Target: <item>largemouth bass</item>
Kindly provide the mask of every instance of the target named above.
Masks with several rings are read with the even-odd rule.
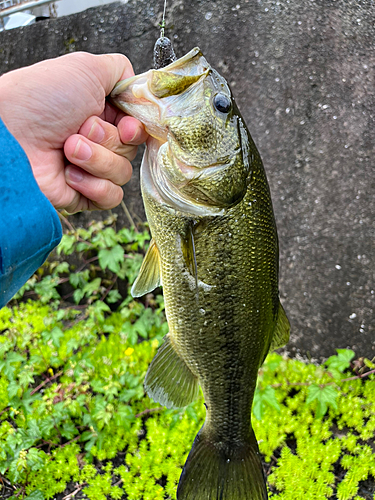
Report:
[[[278,297],[278,240],[269,189],[261,159],[237,107],[227,82],[208,63],[199,49],[195,48],[182,58],[159,70],[152,70],[118,83],[111,95],[112,101],[124,111],[142,121],[150,135],[141,168],[142,195],[152,236],[152,241],[132,290],[133,296],[142,296],[162,284],[169,332],[151,364],[145,378],[145,388],[150,397],[169,408],[187,406],[197,397],[200,384],[205,399],[206,419],[194,442],[181,476],[177,492],[178,500],[265,500],[267,492],[257,443],[251,424],[251,410],[258,370],[269,350],[286,344],[289,334],[289,324]]]

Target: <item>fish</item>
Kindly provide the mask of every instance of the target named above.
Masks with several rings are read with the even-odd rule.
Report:
[[[117,83],[111,94],[111,101],[126,113],[141,121],[149,134],[141,167],[141,190],[152,239],[131,293],[137,298],[162,285],[169,331],[151,363],[145,377],[144,387],[149,397],[170,409],[187,406],[197,398],[201,386],[206,406],[205,423],[197,434],[181,474],[177,490],[177,500],[267,500],[267,490],[257,441],[251,423],[251,410],[259,369],[269,351],[288,343],[290,325],[279,299],[278,280],[278,240],[269,187],[261,158],[236,104],[228,83],[206,60],[198,46],[164,68],[151,70]]]

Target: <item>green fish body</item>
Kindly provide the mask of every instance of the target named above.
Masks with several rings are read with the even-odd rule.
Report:
[[[279,347],[288,341],[289,324],[278,298],[278,241],[269,189],[261,159],[239,112],[227,83],[209,64],[197,48],[163,69],[150,71],[119,83],[112,93],[112,101],[127,113],[141,120],[150,134],[141,169],[142,194],[152,237],[152,241],[132,290],[133,296],[141,296],[162,284],[169,332],[151,364],[145,379],[146,392],[155,400],[169,408],[187,406],[197,397],[200,384],[205,399],[206,419],[194,442],[181,476],[177,492],[178,500],[265,500],[267,494],[258,447],[251,424],[251,410],[258,370],[270,349]]]

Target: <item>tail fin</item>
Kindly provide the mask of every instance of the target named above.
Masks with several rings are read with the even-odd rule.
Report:
[[[177,500],[268,500],[267,492],[264,475],[257,443],[254,432],[247,442],[241,443],[225,444],[221,442],[212,442],[206,434],[203,427],[196,437],[180,478],[177,493]]]

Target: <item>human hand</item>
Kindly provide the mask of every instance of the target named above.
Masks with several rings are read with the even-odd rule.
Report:
[[[64,208],[71,213],[82,210],[109,209],[119,204],[123,196],[122,186],[130,179],[132,171],[130,161],[135,157],[137,146],[146,140],[147,135],[141,123],[117,110],[104,100],[117,82],[134,74],[129,60],[121,54],[94,55],[87,53],[74,53],[7,73],[0,77],[0,116],[11,133],[19,142],[29,159],[35,177],[41,189],[56,208]]]

